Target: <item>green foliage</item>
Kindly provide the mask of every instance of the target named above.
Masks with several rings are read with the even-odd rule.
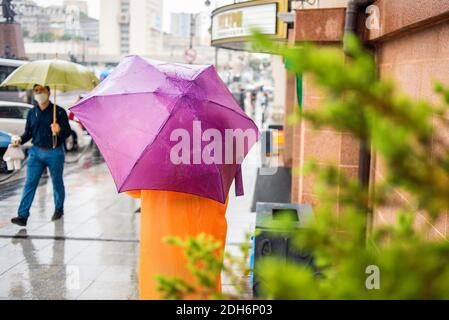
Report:
[[[22,33],[23,38],[28,38],[30,36],[30,32],[26,29],[24,29],[23,28]]]
[[[364,244],[364,217],[359,212],[346,210],[342,216],[336,217],[335,213],[321,209],[316,211],[317,219],[314,225],[296,236],[297,245],[312,251],[315,256],[317,265],[323,277],[316,277],[312,270],[292,264],[286,266],[278,261],[265,261],[261,267],[260,272],[265,280],[265,293],[268,298],[285,299],[449,299],[449,269],[448,264],[449,242],[429,242],[413,229],[413,215],[409,213],[400,214],[397,225],[377,229],[372,235],[368,244]],[[369,290],[369,266],[375,266],[379,271],[379,289]],[[288,286],[282,285],[285,281],[290,281]]]
[[[72,39],[73,37],[73,36],[69,34],[65,34],[61,36],[59,40],[64,41],[68,41]]]
[[[187,267],[194,279],[194,283],[187,283],[184,279],[166,277],[162,275],[157,277],[159,284],[159,290],[165,299],[170,299],[174,300],[187,299],[191,296],[198,297],[205,299],[229,299],[243,296],[247,290],[247,278],[250,271],[247,266],[249,247],[248,243],[241,244],[239,248],[242,253],[242,256],[234,256],[227,253],[224,256],[221,250],[222,244],[209,235],[201,234],[195,237],[189,237],[185,240],[178,238],[170,238],[166,239],[166,243],[182,248],[187,258]],[[235,285],[236,296],[221,294],[219,288],[216,287],[216,280],[221,272]]]
[[[373,181],[370,190],[335,167],[308,163],[305,168],[297,168],[300,174],[311,174],[315,176],[319,204],[314,207],[315,220],[306,228],[294,232],[294,243],[296,247],[312,252],[319,275],[311,268],[273,258],[265,260],[258,264],[258,276],[263,279],[262,288],[265,297],[271,299],[449,299],[449,241],[428,240],[430,224],[444,218],[449,206],[449,148],[447,136],[449,125],[446,115],[449,103],[449,91],[441,84],[435,84],[435,90],[443,98],[439,105],[407,97],[399,93],[392,82],[379,79],[373,57],[362,48],[354,36],[346,37],[347,56],[338,48],[318,48],[308,44],[294,47],[279,43],[259,34],[255,34],[255,45],[257,50],[283,56],[288,62],[291,72],[308,75],[323,91],[327,99],[320,108],[309,111],[306,105],[302,112],[289,117],[289,123],[305,120],[317,128],[328,127],[351,134],[372,147],[373,152],[383,161],[385,180]],[[388,205],[397,211],[397,222],[393,224],[380,224],[371,230],[371,207],[381,208]],[[390,196],[394,190],[407,195],[409,203],[391,204]],[[430,223],[418,223],[417,216],[418,212],[425,214]],[[188,255],[197,256],[195,252],[188,250]],[[218,273],[220,264],[214,264]],[[203,243],[194,250],[207,245]]]
[[[82,41],[85,39],[82,37],[69,34],[65,34],[59,37],[55,36],[52,32],[44,32],[36,34],[32,37],[33,42],[53,42],[58,40],[61,41],[68,41],[72,40],[77,41]],[[29,36],[29,31],[25,30],[24,29],[23,34],[24,38]]]
[[[49,32],[41,32],[43,33],[39,33],[33,36],[32,39],[35,42],[51,42],[55,41],[55,37],[53,33]]]
[[[82,41],[84,40],[83,37],[69,34],[65,34],[61,36],[58,40],[65,41],[75,40],[76,41]]]
[[[334,166],[323,167],[310,163],[300,172],[317,176],[317,192],[319,196],[319,205],[314,208],[315,222],[308,228],[296,233],[295,242],[297,246],[313,252],[322,275],[318,278],[311,269],[271,260],[265,261],[259,271],[265,280],[264,290],[267,298],[302,299],[449,299],[449,243],[445,241],[428,241],[425,236],[431,231],[422,226],[418,229],[415,219],[418,212],[425,212],[432,223],[441,219],[449,207],[449,145],[443,134],[449,130],[445,116],[449,102],[449,91],[440,84],[435,85],[436,92],[441,94],[446,105],[433,105],[425,101],[412,99],[398,93],[392,82],[379,79],[373,57],[364,51],[354,36],[345,38],[348,58],[337,48],[317,48],[309,44],[298,47],[289,47],[272,41],[259,34],[255,35],[255,45],[264,51],[280,55],[287,59],[292,72],[310,75],[328,98],[318,110],[306,111],[289,117],[292,124],[303,118],[317,128],[329,127],[349,133],[371,145],[374,152],[383,160],[386,172],[385,181],[374,181],[371,193],[356,180],[347,177]],[[398,208],[398,220],[395,225],[379,226],[367,234],[371,207],[381,207],[387,205],[393,189],[407,194],[411,202]],[[369,283],[372,279],[370,266],[378,269],[379,288],[372,288]]]

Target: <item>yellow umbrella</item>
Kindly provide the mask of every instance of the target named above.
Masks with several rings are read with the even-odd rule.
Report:
[[[41,60],[27,63],[14,71],[0,86],[14,86],[22,88],[26,90],[31,90],[36,83],[42,86],[48,86],[54,90],[54,98],[53,123],[56,123],[56,91],[89,90],[93,89],[99,82],[95,74],[83,66],[62,60],[56,59],[51,60]],[[56,137],[54,134],[54,147],[56,144]]]

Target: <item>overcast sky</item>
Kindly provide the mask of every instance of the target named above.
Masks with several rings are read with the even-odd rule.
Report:
[[[205,0],[163,0],[164,6],[164,30],[169,31],[170,20],[169,22],[171,12],[191,12],[210,11],[212,8],[207,8],[204,4]],[[93,17],[98,19],[100,16],[100,0],[87,0],[89,7],[89,15]],[[63,2],[63,0],[33,0],[38,4],[43,6],[54,5],[61,5]],[[224,2],[220,0],[219,2]],[[213,3],[215,1],[210,1]]]

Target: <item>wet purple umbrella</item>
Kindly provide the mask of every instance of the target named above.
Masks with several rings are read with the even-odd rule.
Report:
[[[111,75],[71,110],[90,133],[104,157],[113,177],[119,192],[135,190],[162,190],[182,192],[202,196],[224,203],[235,177],[237,195],[243,194],[241,179],[240,164],[258,138],[259,133],[255,124],[241,109],[217,73],[213,66],[203,66],[174,64],[150,60],[137,56],[127,56],[111,74]]]

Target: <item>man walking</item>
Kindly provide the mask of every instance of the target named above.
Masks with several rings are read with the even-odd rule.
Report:
[[[27,176],[21,202],[18,211],[18,216],[11,220],[12,223],[20,226],[26,226],[30,213],[30,209],[41,177],[45,169],[48,167],[52,180],[54,196],[55,210],[52,220],[53,222],[62,218],[64,213],[64,206],[65,192],[63,178],[63,173],[65,153],[63,147],[65,140],[71,135],[71,130],[66,111],[62,108],[56,105],[56,123],[53,125],[53,103],[50,102],[50,88],[37,85],[35,85],[33,91],[37,106],[30,110],[27,117],[25,132],[18,141],[14,143],[15,148],[25,143],[32,139],[33,146],[29,151],[29,157],[27,163]],[[57,137],[55,147],[53,141],[54,139],[53,134]]]

